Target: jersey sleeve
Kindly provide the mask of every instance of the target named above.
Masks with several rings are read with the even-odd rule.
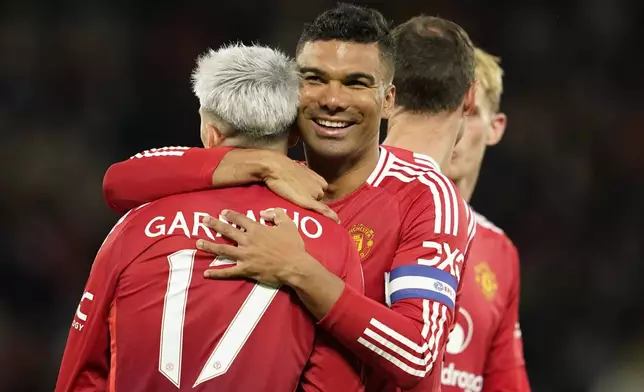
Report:
[[[499,327],[494,337],[485,363],[483,392],[503,391],[514,392],[529,392],[530,388],[525,366],[521,333],[519,325],[519,304],[520,282],[518,253],[515,247],[509,242],[508,247],[508,257],[511,261],[507,264],[512,266],[511,273],[507,275],[512,279],[512,288],[509,293],[509,300]]]
[[[99,251],[93,265],[81,299],[74,316],[66,344],[58,376],[55,392],[91,392],[111,390],[109,386],[110,380],[110,323],[114,321],[111,312],[111,306],[118,277],[117,249],[111,244],[106,244]]]
[[[214,148],[165,147],[157,149],[146,150],[133,156],[129,159],[112,165],[108,168],[103,181],[103,193],[108,206],[116,212],[121,213],[138,206],[163,197],[186,192],[204,190],[212,188],[212,175],[227,152],[232,149],[228,147]]]
[[[454,309],[464,256],[472,229],[468,223],[471,217],[466,211],[466,206],[460,197],[454,197],[454,204],[450,207],[458,209],[459,219],[454,219],[448,231],[443,218],[438,224],[437,206],[430,192],[425,192],[411,203],[402,223],[401,239],[389,273],[386,294],[390,308],[372,300],[347,286],[333,308],[319,323],[367,363],[385,372],[402,388],[411,388],[417,384],[437,367],[439,371],[449,330],[454,318]],[[442,212],[447,210],[444,202]]]

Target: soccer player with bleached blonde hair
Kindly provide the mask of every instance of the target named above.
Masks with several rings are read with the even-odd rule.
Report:
[[[518,320],[519,298],[519,262],[517,250],[504,232],[480,214],[476,213],[477,229],[470,251],[469,263],[463,278],[463,292],[459,302],[459,312],[456,325],[450,336],[442,374],[442,390],[450,392],[491,392],[495,391],[514,392],[528,392],[530,388],[525,368],[521,334]],[[500,142],[506,128],[507,116],[499,110],[503,90],[503,70],[500,65],[500,59],[477,47],[475,51],[477,88],[474,112],[468,117],[462,139],[457,145],[446,173],[455,183],[466,200],[470,201],[477,182],[486,149]]]
[[[319,214],[301,208],[279,197],[262,184],[176,194],[133,208],[116,223],[98,252],[72,323],[55,392],[125,391],[130,392],[169,392],[252,391],[256,392],[343,391],[359,392],[363,390],[358,363],[328,335],[316,327],[315,319],[300,303],[293,291],[284,290],[278,285],[264,285],[241,279],[210,281],[203,278],[205,269],[230,269],[236,264],[228,258],[214,256],[194,249],[195,241],[208,239],[221,244],[230,241],[211,231],[205,224],[209,215],[221,217],[225,209],[243,210],[247,218],[266,224],[263,214],[276,207],[284,208],[293,220],[293,233],[304,247],[345,284],[361,293],[363,288],[360,260],[353,241],[341,226]],[[270,149],[286,155],[291,126],[298,112],[300,78],[294,60],[279,51],[266,47],[235,44],[212,50],[199,58],[193,76],[193,89],[200,103],[201,135],[206,150],[216,147]],[[132,160],[169,156],[180,161],[190,160],[185,148],[170,147],[137,154]],[[156,177],[151,171],[142,181]],[[208,164],[199,166],[208,171]]]

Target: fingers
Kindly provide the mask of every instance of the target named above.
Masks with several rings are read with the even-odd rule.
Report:
[[[234,279],[245,278],[250,277],[243,267],[239,265],[229,267],[206,270],[203,275],[205,278],[212,279]]]
[[[330,207],[325,204],[321,202],[315,202],[308,208],[323,215],[331,219],[337,223],[340,223],[340,219],[336,212],[331,209]]]
[[[295,230],[297,230],[295,224],[287,215],[284,209],[280,208],[272,208],[260,212],[260,216],[266,220],[275,223],[275,225],[284,225],[282,224],[288,225],[290,221],[290,223]]]
[[[300,168],[308,173],[310,178],[314,181],[314,183],[321,187],[323,191],[327,189],[328,185],[327,181],[321,176],[317,173],[307,167],[305,162],[298,162],[298,164]]]
[[[323,215],[333,220],[338,223],[340,223],[340,219],[336,212],[332,210],[329,206],[320,201],[313,200],[307,199],[301,199],[294,202],[304,208],[314,211]]]
[[[269,209],[261,212],[260,216],[266,220],[271,221],[277,225],[281,225],[285,222],[292,222],[293,228],[297,229],[295,223],[291,220],[283,209],[279,208]],[[302,207],[319,213],[333,220],[338,223],[340,223],[339,215],[329,207],[321,202],[307,201],[303,202]]]
[[[201,239],[196,242],[197,249],[209,253],[228,258],[234,260],[238,260],[242,255],[242,251],[238,247],[224,244],[217,244],[213,242],[207,241]]]
[[[258,225],[258,223],[248,218],[247,216],[231,210],[223,209],[220,215],[228,221],[228,222],[246,230],[252,229],[254,226]]]
[[[203,220],[204,225],[212,229],[216,232],[229,239],[239,244],[245,244],[245,240],[246,238],[243,232],[230,224],[214,218],[210,216],[206,216]],[[223,217],[223,211],[222,214]]]
[[[324,193],[328,187],[328,184],[324,178],[307,167],[303,164],[298,164],[299,168],[298,169],[299,172],[296,177],[307,190],[315,200],[320,200],[324,197]]]
[[[317,174],[318,173],[312,172],[314,173],[316,178],[316,182],[320,187],[322,190],[322,196],[328,187],[328,184],[326,180],[322,177]]]

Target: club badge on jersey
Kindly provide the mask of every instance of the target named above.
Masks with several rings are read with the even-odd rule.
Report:
[[[493,271],[490,267],[487,262],[482,262],[474,266],[475,275],[475,279],[486,300],[490,301],[493,300],[498,289],[498,286],[495,273]]]
[[[362,224],[355,224],[349,229],[349,233],[354,241],[356,245],[361,260],[364,260],[370,252],[370,251],[374,244],[374,240],[375,232],[370,228]]]

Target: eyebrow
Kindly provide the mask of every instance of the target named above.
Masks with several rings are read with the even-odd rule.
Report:
[[[364,73],[351,73],[345,77],[345,80],[350,80],[365,79],[370,83],[368,84],[374,85],[375,83],[375,79],[372,75]]]
[[[299,72],[302,73],[313,73],[322,75],[326,75],[327,74],[323,71],[317,68],[313,67],[300,67]]]
[[[366,79],[371,85],[375,84],[375,77],[369,74],[360,72],[357,72],[346,75],[343,80],[349,80]],[[328,74],[322,70],[318,68],[312,67],[301,67],[299,71],[302,73],[311,73],[326,77],[328,77]]]

